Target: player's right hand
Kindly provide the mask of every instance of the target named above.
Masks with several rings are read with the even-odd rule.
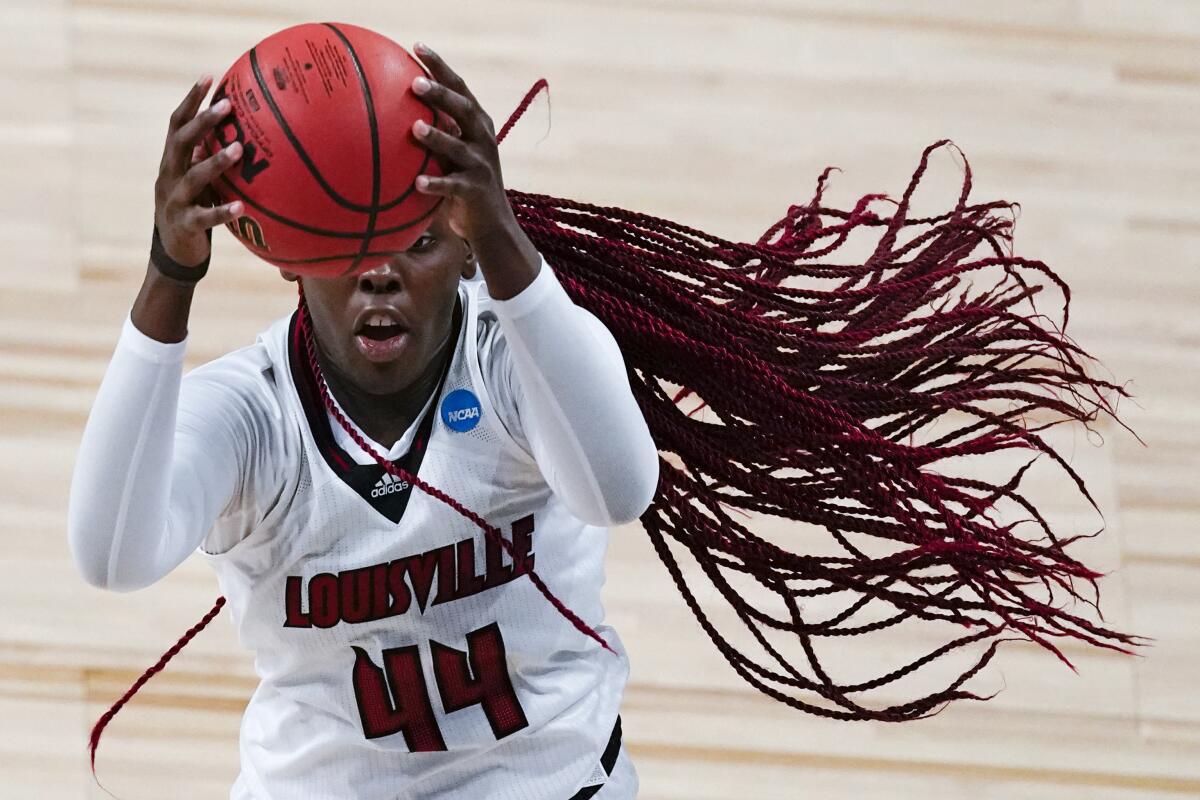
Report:
[[[230,112],[230,101],[226,98],[206,109],[197,113],[212,83],[212,77],[206,74],[193,86],[171,116],[155,188],[155,221],[163,247],[170,258],[183,265],[199,265],[208,257],[210,249],[208,229],[235,219],[243,212],[243,202],[237,201],[222,205],[211,186],[213,180],[237,163],[242,154],[242,144],[236,141],[206,159],[200,143],[207,133]]]

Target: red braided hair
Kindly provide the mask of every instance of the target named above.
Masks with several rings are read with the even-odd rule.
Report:
[[[927,147],[899,202],[883,194],[865,195],[847,212],[820,203],[832,168],[822,172],[810,202],[793,206],[755,242],[734,242],[654,216],[509,189],[506,194],[522,228],[550,264],[572,300],[602,320],[620,345],[633,390],[660,452],[660,486],[641,522],[689,609],[731,667],[756,689],[796,709],[836,719],[902,721],[933,715],[955,699],[988,699],[961,687],[989,663],[1001,641],[1026,638],[1071,664],[1052,639],[1070,638],[1125,653],[1149,640],[1095,623],[1065,608],[1077,600],[1097,608],[1099,574],[1065,553],[1066,546],[1092,533],[1060,538],[1019,488],[1031,464],[1044,455],[1064,470],[1087,501],[1097,507],[1079,474],[1040,434],[1052,425],[1074,421],[1087,427],[1103,413],[1116,420],[1113,399],[1128,395],[1123,387],[1088,375],[1089,355],[1065,335],[1071,293],[1045,263],[1011,254],[1012,220],[993,213],[1018,207],[1004,201],[970,204],[971,168],[963,155],[963,188],[953,209],[935,217],[909,218],[910,201],[935,149],[954,144],[943,139]],[[816,642],[884,630],[910,620],[973,628],[898,668],[865,681],[836,682],[821,663]],[[906,702],[871,709],[852,697],[896,682],[953,651],[984,641],[987,648],[942,689]],[[302,286],[298,303],[309,359],[326,405],[355,441],[392,473],[455,508],[511,553],[511,545],[493,525],[370,449],[333,405],[317,362]],[[739,651],[700,605],[675,552],[687,551],[762,652],[758,659]],[[729,516],[760,512],[824,530],[845,555],[812,555],[799,534],[797,547],[783,548]],[[1006,450],[1031,450],[1034,457],[999,483],[953,474],[951,458]],[[223,598],[97,721],[89,739],[92,767],[101,732],[122,705],[220,610]],[[872,254],[861,264],[821,263],[858,229],[882,228]],[[804,617],[802,599],[848,596],[844,609],[821,621]],[[1061,327],[1038,311],[1033,301],[1049,283],[1063,295]],[[576,628],[608,646],[530,571],[535,586]],[[812,678],[796,667],[768,635],[785,634],[799,644]],[[496,136],[501,141],[547,83],[539,79]],[[747,597],[752,585],[783,606],[782,616]],[[871,605],[890,609],[887,616],[866,623],[857,615]],[[1075,588],[1076,578],[1091,584],[1097,600],[1086,600]],[[1001,523],[1004,508],[1019,508],[1027,518]],[[875,201],[896,207],[889,217],[870,210]],[[1023,523],[1041,532],[1037,540],[1017,535]],[[695,418],[703,407],[719,418],[716,423]]]

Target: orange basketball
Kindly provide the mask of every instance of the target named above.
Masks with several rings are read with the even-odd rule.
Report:
[[[223,204],[241,198],[245,214],[227,226],[251,251],[272,264],[307,276],[326,277],[362,272],[383,263],[393,253],[407,249],[425,229],[442,198],[417,192],[414,182],[418,174],[442,175],[434,156],[410,133],[415,118],[437,125],[435,111],[410,89],[412,80],[427,70],[399,44],[370,30],[344,23],[307,23],[272,34],[240,57],[218,83],[212,103],[229,96],[232,111],[203,142],[208,155],[237,140],[244,146],[239,164],[213,183]]]

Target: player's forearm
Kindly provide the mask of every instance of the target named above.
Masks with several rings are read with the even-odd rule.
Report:
[[[488,288],[489,296],[496,300],[509,300],[525,290],[535,279],[539,272],[542,260],[541,255],[528,237],[519,226],[514,217],[486,237],[473,240],[471,246]]]
[[[658,454],[642,414],[632,394],[622,356],[611,334],[591,313],[573,304],[546,263],[541,268],[547,273],[518,296],[495,307],[509,345],[524,404],[520,411],[523,428],[548,483],[576,515],[593,524],[611,525],[629,522],[641,515],[652,498],[658,482]]]
[[[68,510],[68,542],[77,567],[87,582],[101,588],[128,590],[147,586],[166,574],[193,550],[206,529],[202,517],[216,515],[206,498],[212,495],[202,484],[205,480],[222,481],[221,475],[206,476],[183,491],[172,492],[178,474],[190,467],[175,464],[176,420],[185,343],[164,344],[142,335],[127,321],[85,426],[72,477]]]
[[[164,275],[152,265],[148,264],[145,279],[131,311],[131,318],[137,329],[150,338],[165,343],[180,343],[187,337],[187,326],[194,290],[196,284],[175,280]]]

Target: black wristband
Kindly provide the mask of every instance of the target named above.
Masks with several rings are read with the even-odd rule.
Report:
[[[188,283],[195,283],[205,276],[210,262],[211,252],[200,264],[193,266],[185,266],[173,260],[166,252],[162,244],[156,224],[153,230],[150,260],[157,270],[164,275],[175,280]],[[211,245],[212,233],[211,229],[206,229],[205,233]]]

